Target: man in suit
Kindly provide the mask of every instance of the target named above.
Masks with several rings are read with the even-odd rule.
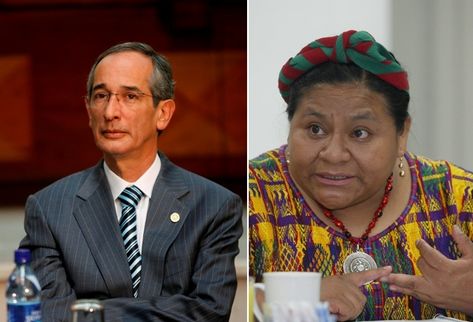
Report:
[[[159,133],[167,127],[174,112],[173,89],[174,85],[170,64],[149,46],[141,43],[125,43],[114,46],[100,55],[91,70],[88,78],[86,104],[90,124],[97,147],[103,152],[103,160],[93,167],[62,179],[31,196],[27,199],[25,225],[26,235],[20,247],[32,249],[33,267],[41,283],[42,321],[70,321],[70,306],[77,298],[99,298],[105,306],[105,321],[228,321],[236,289],[235,257],[238,253],[238,240],[242,232],[241,218],[242,210],[240,198],[223,187],[174,165],[158,149]]]

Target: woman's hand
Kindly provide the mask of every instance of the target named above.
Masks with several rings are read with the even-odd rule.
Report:
[[[392,269],[389,265],[378,269],[361,272],[326,277],[322,279],[321,290],[321,301],[328,301],[330,306],[330,313],[337,315],[337,320],[344,321],[354,319],[361,313],[367,300],[359,287],[370,281],[379,279],[387,276],[391,273]]]
[[[391,274],[382,280],[389,283],[391,290],[413,296],[418,299],[441,308],[459,311],[463,312],[469,315],[473,315],[473,242],[463,233],[459,227],[455,225],[453,229],[453,238],[456,243],[459,250],[462,254],[462,257],[456,260],[449,259],[426,243],[424,240],[417,240],[416,245],[420,252],[421,256],[418,261],[417,264],[423,276],[415,276],[403,274]]]

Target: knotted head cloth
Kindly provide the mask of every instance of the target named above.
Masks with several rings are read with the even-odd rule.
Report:
[[[283,66],[279,75],[279,90],[284,100],[288,102],[290,88],[294,81],[317,65],[330,61],[342,64],[352,63],[376,76],[395,87],[401,90],[408,91],[409,87],[407,73],[391,53],[374,39],[367,31],[361,31],[349,30],[338,36],[321,38],[312,42],[305,47],[294,57],[289,59],[287,63]]]

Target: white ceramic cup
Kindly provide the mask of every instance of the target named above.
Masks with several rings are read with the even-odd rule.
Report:
[[[259,289],[264,291],[265,295],[265,304],[273,304],[307,303],[314,306],[320,301],[321,272],[267,272],[263,274],[263,280],[264,284],[260,283],[254,284],[255,291]],[[264,319],[261,309],[255,301],[254,306],[254,314],[259,321],[263,321]]]

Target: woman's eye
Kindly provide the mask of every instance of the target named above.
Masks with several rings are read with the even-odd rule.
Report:
[[[310,126],[310,130],[311,134],[318,135],[324,134],[323,130],[322,129],[319,125],[318,125],[315,124]]]
[[[368,137],[369,136],[369,132],[363,129],[356,129],[354,132],[354,137],[361,139],[364,139]]]

